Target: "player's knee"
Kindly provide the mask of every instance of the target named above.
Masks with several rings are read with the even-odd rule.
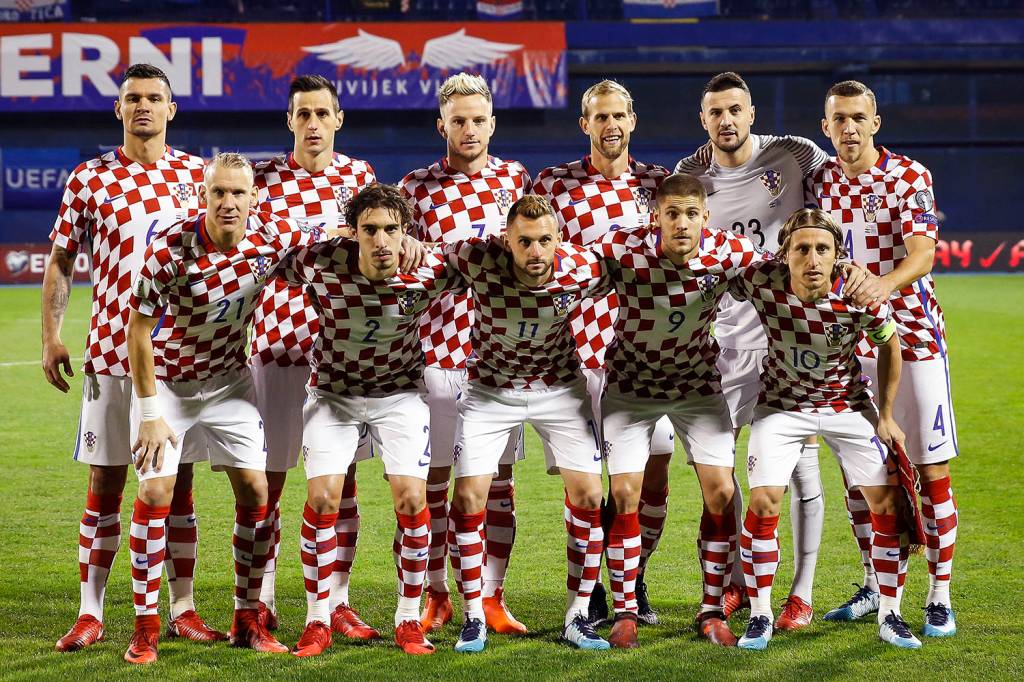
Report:
[[[172,500],[175,480],[173,477],[162,477],[147,480],[140,482],[138,495],[138,499],[147,505],[160,507],[169,506]]]
[[[710,513],[715,514],[723,514],[727,512],[731,512],[735,490],[731,479],[727,480],[714,486],[704,493],[704,504]]]
[[[411,486],[398,491],[395,497],[395,510],[400,514],[412,516],[424,509],[426,505],[425,492],[418,487]]]
[[[603,492],[599,482],[596,486],[579,488],[570,493],[570,500],[574,506],[584,510],[591,510],[600,509],[603,497]],[[618,507],[620,513],[626,513],[622,507]],[[634,511],[636,507],[634,504]]]
[[[485,491],[482,495],[478,490],[456,486],[451,498],[451,503],[454,508],[460,512],[470,514],[479,512],[485,508],[487,497]]]
[[[948,461],[931,464],[922,464],[917,466],[922,480],[925,481],[932,481],[942,479],[950,476],[950,470]]]
[[[340,507],[341,491],[340,486],[336,491],[323,486],[323,488],[308,491],[307,496],[307,504],[313,511],[319,514],[332,513],[337,511]]]
[[[640,493],[640,486],[634,481],[628,478],[620,477],[613,477],[610,486],[610,492],[619,513],[629,514],[637,511],[639,503]]]
[[[123,492],[127,479],[128,465],[118,466],[100,466],[94,465],[90,467],[89,488],[94,494],[101,495],[117,494]]]
[[[755,516],[761,517],[778,516],[780,508],[781,496],[774,496],[771,492],[764,488],[755,488],[751,490],[750,500],[748,508]]]

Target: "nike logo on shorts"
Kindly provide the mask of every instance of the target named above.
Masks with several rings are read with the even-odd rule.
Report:
[[[929,452],[931,452],[941,447],[946,444],[949,440],[941,442],[937,445],[935,445],[929,444],[927,448]]]
[[[429,466],[430,462],[430,458],[425,461],[421,460],[418,462],[418,466],[422,467],[425,466]]]

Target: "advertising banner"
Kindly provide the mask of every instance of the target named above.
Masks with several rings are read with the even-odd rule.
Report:
[[[70,15],[70,0],[0,0],[0,22],[38,22],[65,21]]]
[[[2,186],[0,190],[0,210],[44,210],[55,211],[59,205],[68,176],[79,163],[81,154],[77,148],[5,148],[0,153],[0,168],[2,172]]]
[[[623,0],[623,16],[628,19],[668,19],[700,17],[717,15],[719,11],[717,0]]]
[[[405,23],[263,24],[22,24],[0,25],[0,111],[55,111],[108,110],[117,96],[120,75],[130,63],[147,62],[163,69],[169,76],[176,101],[186,110],[229,111],[281,109],[286,101],[289,83],[298,74],[320,74],[336,82],[345,109],[400,109],[436,107],[436,91],[445,78],[462,70],[483,76],[491,88],[496,108],[557,108],[566,107],[567,83],[565,27],[559,22],[509,22]]]

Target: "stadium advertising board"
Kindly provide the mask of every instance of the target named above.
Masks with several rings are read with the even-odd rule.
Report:
[[[5,148],[0,153],[0,168],[2,172],[2,187],[0,195],[0,210],[55,210],[59,204],[68,176],[80,160],[80,150],[72,148]]]
[[[0,284],[17,284],[38,285],[42,284],[44,271],[51,248],[49,243],[34,244],[0,244]],[[89,259],[85,252],[79,252],[75,258],[73,277],[74,282],[90,282]]]
[[[626,19],[664,19],[712,16],[719,14],[718,0],[623,0],[623,14]]]
[[[55,111],[108,110],[117,94],[119,75],[130,62],[149,62],[165,70],[179,103],[191,110],[276,110],[286,98],[290,80],[299,73],[317,73],[336,81],[346,109],[382,109],[435,108],[437,88],[448,75],[462,71],[478,73],[489,81],[497,108],[565,108],[567,88],[565,25],[557,22],[445,23],[408,23],[262,24],[102,24],[0,25],[0,111]]]

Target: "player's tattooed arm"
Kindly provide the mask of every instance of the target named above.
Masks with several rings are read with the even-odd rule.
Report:
[[[149,470],[159,471],[162,467],[167,440],[177,447],[177,438],[162,416],[158,402],[152,340],[152,333],[160,319],[132,310],[128,325],[128,345],[129,361],[136,398],[141,408],[141,420],[137,439],[132,447],[132,455],[136,470],[141,474]]]
[[[898,335],[890,331],[890,335],[886,342],[878,346],[879,354],[878,367],[879,389],[878,403],[879,411],[879,418],[876,432],[880,440],[890,446],[897,444],[903,447],[905,436],[893,417],[893,404],[899,384],[902,364],[901,353]]]
[[[64,375],[74,376],[69,354],[60,337],[61,329],[70,296],[73,267],[75,256],[56,244],[52,248],[44,273],[42,293],[42,368],[48,383],[65,393],[69,391],[70,387]]]

